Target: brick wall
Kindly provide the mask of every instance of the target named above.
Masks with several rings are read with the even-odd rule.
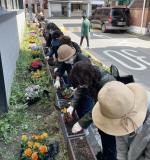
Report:
[[[141,21],[143,8],[143,0],[135,0],[135,1],[131,7],[130,10],[131,15],[130,20],[130,25],[136,26],[140,26],[141,25]],[[146,6],[145,10],[144,17],[143,27],[147,27],[147,25],[150,20],[150,0],[147,0],[146,2]]]

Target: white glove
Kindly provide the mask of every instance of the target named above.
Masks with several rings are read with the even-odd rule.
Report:
[[[72,128],[72,133],[77,133],[81,131],[82,129],[82,128],[78,122],[74,124]]]
[[[44,58],[48,61],[49,60],[49,56],[47,56]]]
[[[60,89],[60,82],[57,78],[54,84],[54,87],[58,89],[59,87]]]
[[[73,106],[69,106],[67,109],[67,113],[69,113],[72,117],[72,114],[74,110]]]
[[[56,73],[58,69],[59,68],[54,68],[54,73]]]

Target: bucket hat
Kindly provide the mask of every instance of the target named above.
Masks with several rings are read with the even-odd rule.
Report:
[[[116,81],[106,83],[103,88],[99,91],[98,96],[98,101],[95,105],[92,111],[92,117],[95,124],[98,128],[109,135],[120,136],[126,135],[133,132],[134,131],[142,125],[145,119],[147,111],[147,93],[144,87],[141,85],[137,83],[131,83],[126,85],[120,82]]]
[[[75,48],[71,47],[67,45],[61,45],[58,49],[57,54],[58,52],[58,60],[59,62],[63,62],[69,59],[74,55],[75,55],[76,51]]]

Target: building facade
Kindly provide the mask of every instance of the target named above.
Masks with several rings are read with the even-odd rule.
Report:
[[[20,46],[23,35],[24,28],[25,24],[25,15],[23,7],[23,0],[0,0],[0,90],[1,88],[0,95],[0,113],[2,112],[6,112],[7,110],[7,103],[9,103],[9,99],[11,91],[11,86],[13,81],[14,75],[16,68],[16,62],[18,58],[19,54]]]
[[[96,9],[95,8],[104,4],[104,0],[48,0],[48,7],[49,17],[64,16],[70,17],[74,17],[83,16],[81,15],[86,14],[88,17],[91,13],[92,9]]]

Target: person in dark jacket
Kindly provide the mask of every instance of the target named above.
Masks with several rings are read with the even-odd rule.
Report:
[[[74,64],[78,62],[79,61],[83,60],[84,61],[88,61],[90,62],[89,58],[85,56],[81,53],[76,52],[75,48],[71,47],[68,45],[65,44],[60,46],[57,52],[58,54],[58,62],[62,62],[61,63],[57,71],[55,71],[56,76],[56,80],[54,86],[54,87],[59,88],[60,86],[60,77],[63,77],[66,70],[68,77],[69,75],[71,70]]]
[[[75,48],[75,49],[77,53],[81,53],[81,49],[79,45],[75,42],[71,41],[71,38],[69,36],[65,36],[65,35],[61,37],[60,40],[60,46],[64,44],[66,44],[74,48]]]
[[[74,98],[72,102],[72,106],[68,107],[67,111],[71,116],[75,109],[76,110],[79,117],[79,121],[73,125],[72,132],[75,133],[80,132],[82,129],[86,129],[92,122],[92,118],[91,111],[97,100],[97,96],[99,91],[106,83],[110,81],[114,81],[115,79],[110,73],[95,66],[94,66],[90,63],[83,61],[79,61],[81,62],[76,63],[73,68],[70,74],[70,79],[71,83],[74,88],[77,88],[75,92]],[[116,144],[115,137],[113,136],[108,135],[99,130],[101,137],[103,149],[103,154],[100,155],[102,156],[97,159],[102,160],[116,160]]]
[[[60,39],[63,34],[60,30],[55,30],[52,34],[51,47],[50,51],[47,56],[46,58],[48,61],[49,57],[53,57],[54,54],[56,59],[58,58],[57,51],[60,45]]]

